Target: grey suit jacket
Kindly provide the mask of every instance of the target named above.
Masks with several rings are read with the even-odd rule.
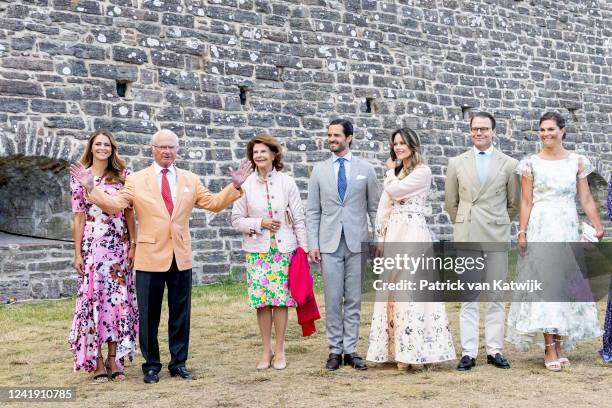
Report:
[[[473,149],[471,149],[449,160],[445,184],[445,208],[454,224],[454,241],[459,242],[509,242],[511,221],[518,213],[520,198],[520,185],[518,175],[514,173],[518,161],[495,149],[492,155],[486,181],[481,186],[476,167],[476,161]]]
[[[343,228],[346,242],[350,251],[356,253],[361,252],[361,243],[368,241],[368,216],[373,231],[380,193],[375,171],[373,166],[368,162],[353,155],[347,190],[343,201],[340,200],[337,187],[337,180],[334,171],[332,158],[318,164],[314,167],[309,181],[308,196],[306,208],[306,223],[308,232],[309,248],[318,249],[323,253],[334,253],[338,248]]]

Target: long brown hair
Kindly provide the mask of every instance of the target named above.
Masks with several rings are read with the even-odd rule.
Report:
[[[104,135],[109,139],[111,146],[111,154],[107,162],[107,167],[104,175],[108,184],[118,182],[123,184],[125,180],[123,173],[127,165],[125,161],[119,156],[117,143],[113,136],[108,130],[102,129],[96,129],[89,136],[88,142],[84,153],[81,159],[81,163],[88,169],[93,163],[93,145],[95,138],[99,135]]]
[[[396,130],[391,134],[390,143],[390,156],[392,160],[397,161],[397,156],[394,150],[394,140],[396,135],[399,134],[403,141],[412,152],[410,159],[410,169],[406,169],[407,171],[411,171],[419,164],[424,163],[424,159],[422,155],[420,138],[416,132],[410,128],[407,127]],[[403,163],[400,163],[395,170],[395,174],[399,175],[403,167]]]
[[[278,171],[282,170],[284,166],[283,160],[282,147],[278,140],[269,134],[265,133],[262,133],[257,135],[248,142],[247,149],[247,158],[251,163],[254,169],[256,169],[256,165],[253,158],[253,153],[254,145],[259,143],[264,144],[271,150],[274,155],[273,163],[273,167]]]

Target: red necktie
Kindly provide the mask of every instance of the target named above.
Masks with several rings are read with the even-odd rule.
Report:
[[[167,178],[168,169],[164,168],[162,171],[162,197],[169,214],[172,215],[173,209],[173,204],[170,187],[169,182]]]

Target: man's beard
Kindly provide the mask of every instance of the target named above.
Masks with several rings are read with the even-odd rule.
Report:
[[[329,148],[331,152],[335,153],[344,151],[346,148],[347,147],[341,144],[329,144]]]

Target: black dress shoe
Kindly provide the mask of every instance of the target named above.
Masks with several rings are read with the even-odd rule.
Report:
[[[467,355],[466,355],[461,358],[461,359],[457,367],[457,370],[461,371],[465,371],[469,370],[476,365],[475,363],[475,359]]]
[[[144,375],[144,383],[151,384],[157,383],[159,382],[159,378],[158,373],[154,370],[150,369],[152,370],[145,371],[147,372]]]
[[[350,354],[345,354],[344,357],[344,365],[349,365],[356,369],[361,370],[367,370],[367,366],[364,360],[356,353],[352,353]]]
[[[195,378],[189,370],[188,370],[183,366],[182,366],[175,369],[171,369],[169,370],[172,377],[174,377],[178,376],[186,380],[194,380]]]
[[[332,371],[337,370],[340,366],[342,362],[342,357],[340,354],[330,353],[327,361],[325,367],[328,370]]]
[[[496,353],[495,356],[487,355],[487,363],[489,364],[493,364],[495,367],[505,369],[509,369],[510,365],[506,359],[500,354],[502,353]]]

